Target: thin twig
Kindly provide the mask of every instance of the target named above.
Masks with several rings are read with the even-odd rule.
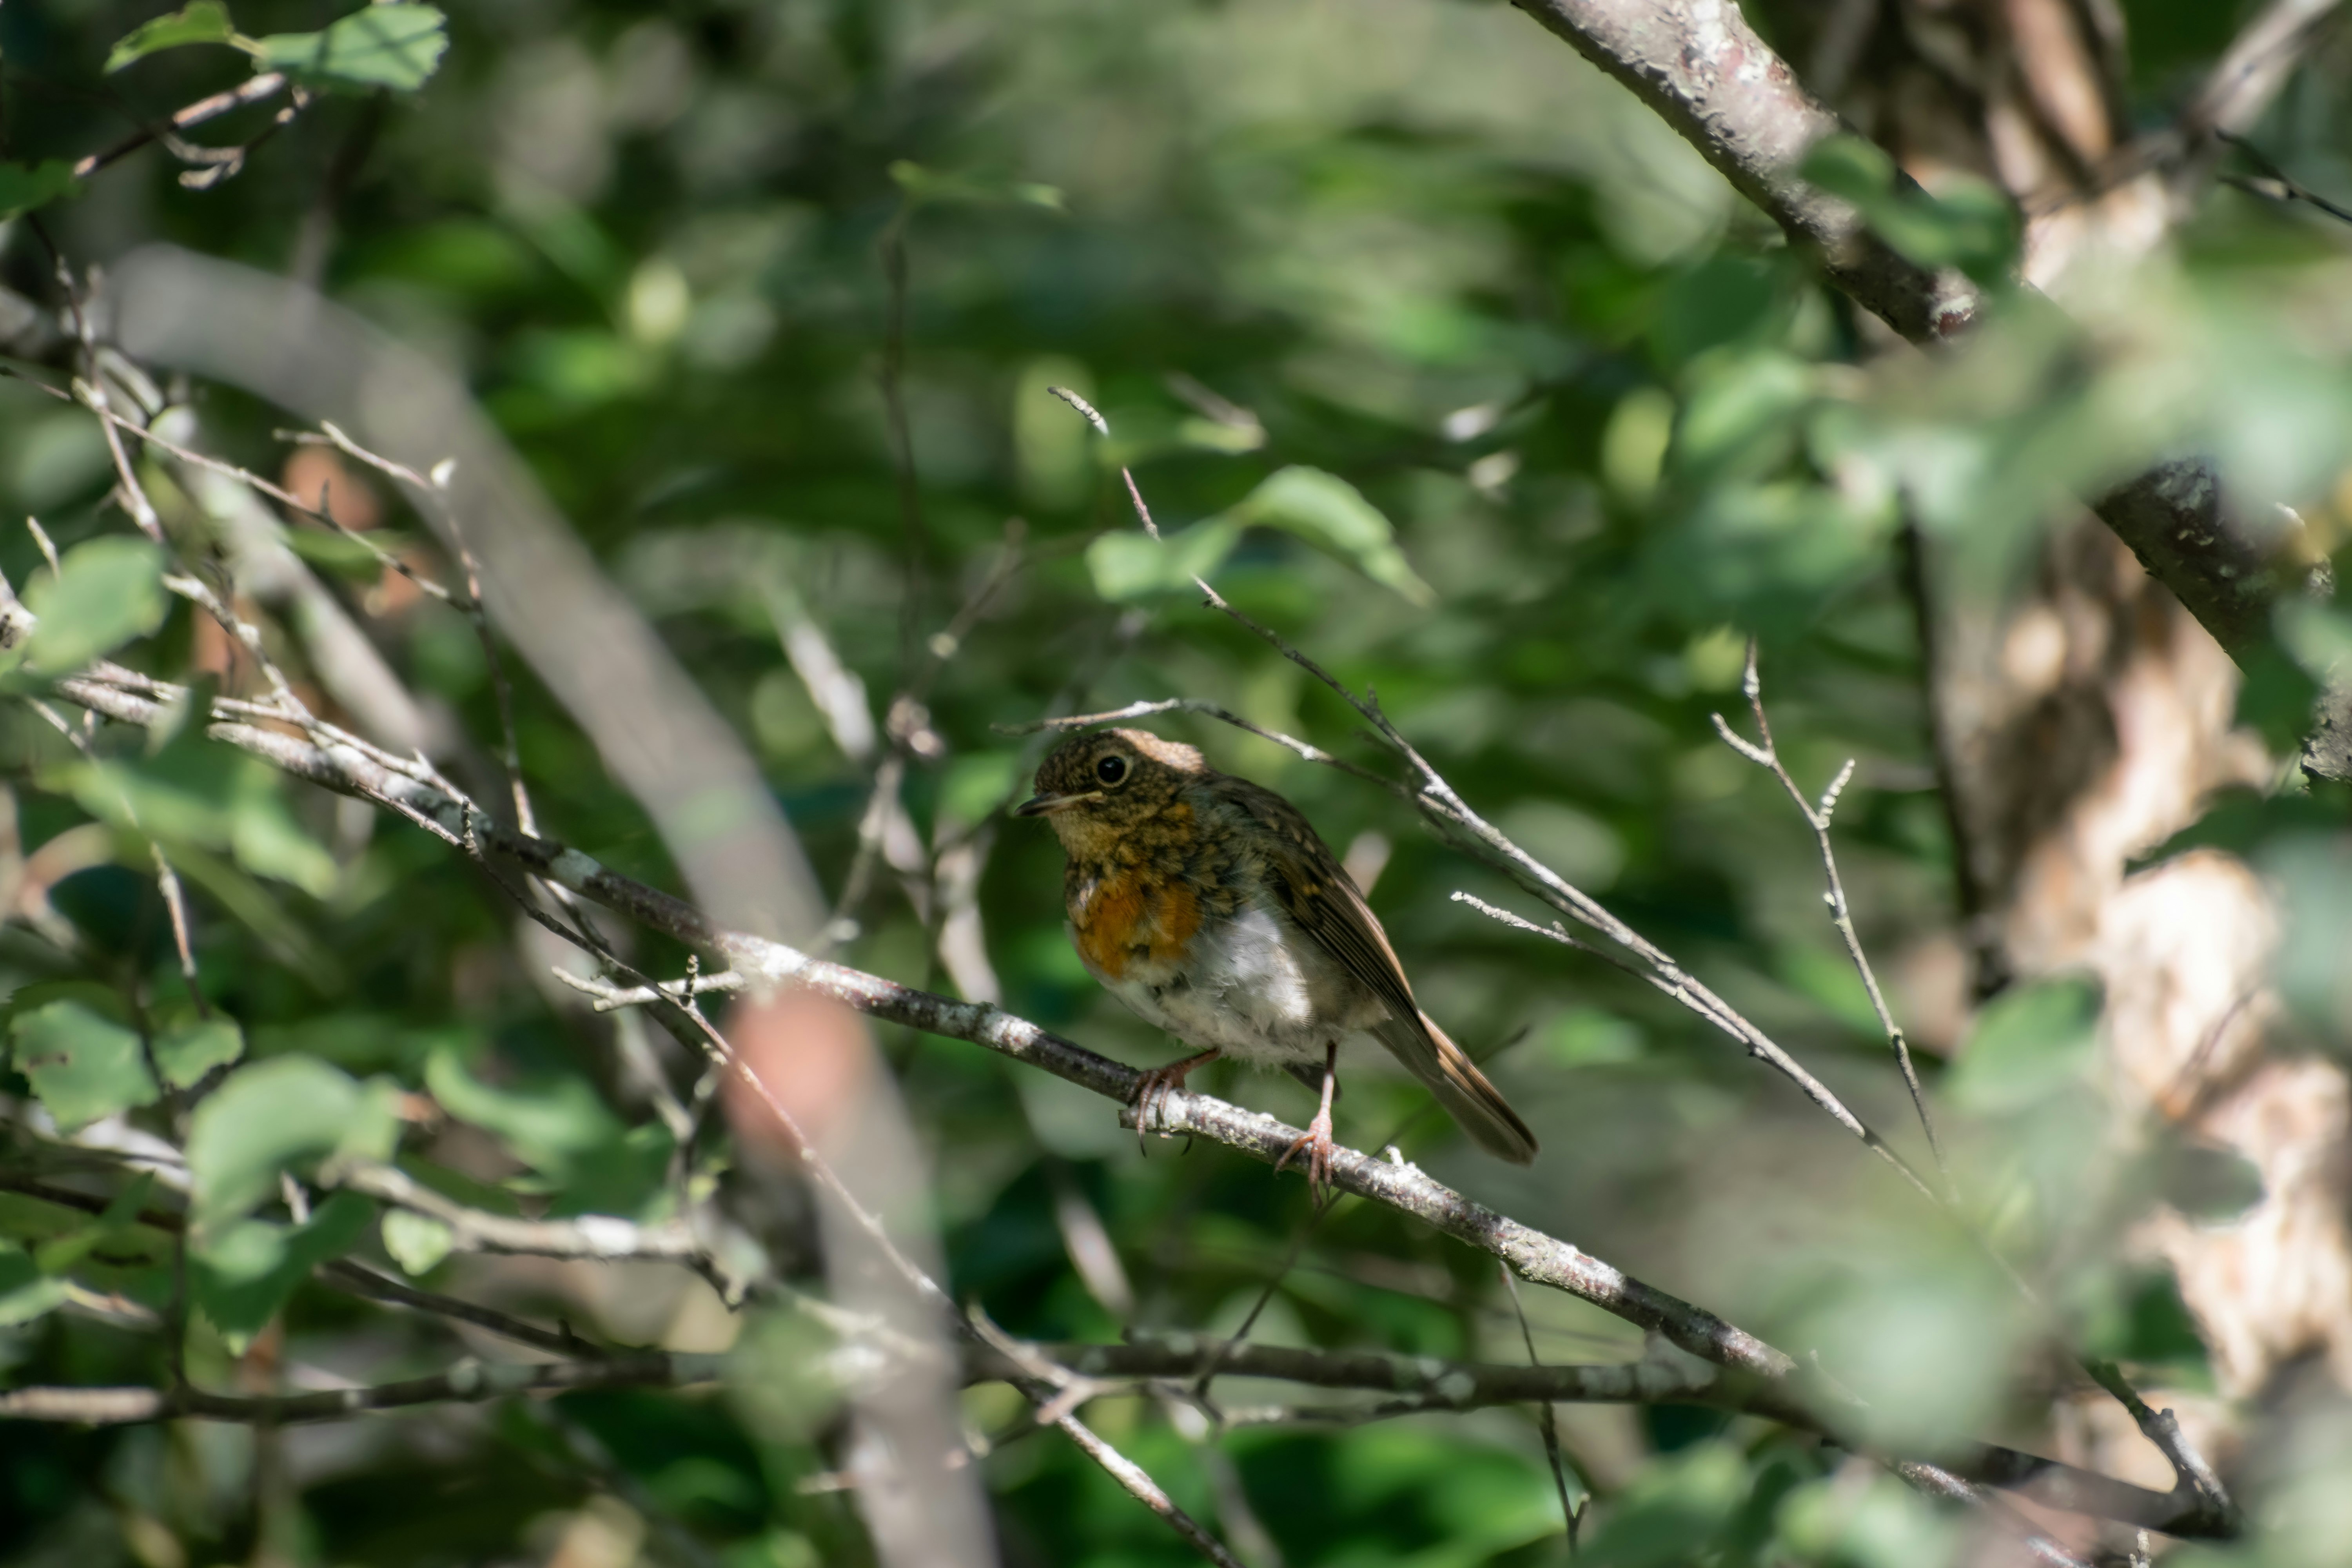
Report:
[[[191,946],[190,926],[182,883],[161,845],[142,825],[135,805],[118,777],[104,766],[86,737],[46,702],[28,698],[28,705],[64,737],[110,787],[131,829],[145,837],[156,869],[159,892],[166,907],[184,984],[200,1018],[210,1020],[211,1016]]]
[[[1578,1556],[1581,1510],[1572,1504],[1553,1404],[1549,1400],[1538,1402],[1539,1426],[1562,1511],[1570,1558]],[[1501,1279],[1509,1295],[1531,1367],[1540,1364],[1515,1275],[1506,1266],[1500,1269]]]
[[[674,981],[631,987],[620,986],[598,977],[581,975],[557,965],[551,971],[560,982],[593,998],[592,1009],[600,1013],[628,1007],[667,1003],[677,1004],[702,994],[739,992],[747,986],[746,977],[730,971],[709,974],[697,973]]]
[[[1202,1556],[1221,1568],[1244,1568],[1224,1547],[1179,1507],[1150,1476],[1076,1418],[1077,1405],[1103,1388],[1098,1382],[1060,1364],[1037,1348],[1012,1340],[975,1306],[965,1319],[980,1342],[1006,1359],[1023,1374],[1015,1383],[1036,1402],[1035,1422],[1058,1427],[1142,1504],[1160,1517]],[[1053,1390],[1048,1398],[1037,1403],[1037,1391]]]
[[[1759,730],[1759,742],[1749,742],[1737,733],[1719,713],[1710,716],[1719,736],[1740,755],[1775,775],[1814,836],[1825,877],[1824,901],[1897,1062],[1940,1176],[1947,1200],[1957,1201],[1949,1165],[1936,1130],[1905,1032],[1895,1019],[1855,927],[1832,843],[1831,829],[1835,806],[1856,768],[1850,758],[1816,803],[1810,802],[1779,755],[1761,694],[1757,640],[1749,638],[1741,686]]]
[[[122,1425],[189,1417],[257,1426],[280,1426],[341,1419],[365,1412],[453,1402],[473,1403],[529,1393],[616,1387],[677,1387],[719,1381],[725,1374],[725,1355],[685,1352],[637,1352],[590,1360],[538,1363],[483,1363],[467,1358],[438,1375],[378,1385],[278,1396],[226,1395],[193,1388],[33,1386],[0,1394],[0,1418],[93,1425]]]
[[[614,1261],[633,1259],[694,1263],[706,1256],[706,1248],[689,1226],[677,1220],[645,1226],[614,1215],[590,1215],[569,1219],[530,1220],[471,1208],[447,1198],[394,1166],[363,1163],[331,1163],[320,1172],[321,1184],[359,1193],[439,1222],[449,1228],[452,1247],[460,1251]]]
[[[537,834],[536,820],[523,776],[511,688],[486,610],[478,566],[449,498],[449,482],[455,468],[448,460],[437,465],[429,476],[379,454],[357,442],[333,422],[320,421],[320,433],[335,448],[397,481],[428,506],[444,537],[457,555],[466,577],[467,592],[463,602],[445,594],[444,598],[466,614],[482,648],[500,723],[502,748],[499,753],[520,827],[527,834]],[[350,537],[359,537],[327,515],[323,520]],[[308,440],[308,433],[279,432],[281,436]]]
[[[1111,434],[1107,420],[1091,404],[1073,391],[1058,386],[1048,386],[1045,390],[1053,395],[1066,403],[1086,418],[1101,437],[1108,441]],[[1145,533],[1156,542],[1161,537],[1129,468],[1122,464],[1119,472],[1136,515]]]
[[[761,984],[799,984],[866,1014],[947,1037],[964,1039],[1050,1071],[1124,1105],[1134,1098],[1139,1074],[989,1005],[953,1001],[859,973],[761,938],[715,928],[689,905],[611,871],[579,851],[500,828],[408,773],[394,773],[354,746],[325,748],[281,731],[224,721],[209,727],[209,735],[327,787],[376,800],[440,827],[452,840],[512,863],[719,958]],[[1568,1245],[1473,1204],[1414,1168],[1341,1148],[1331,1162],[1333,1185],[1411,1215],[1503,1259],[1528,1279],[1572,1293],[1701,1357],[1756,1377],[1759,1401],[1785,1405],[1790,1420],[1816,1420],[1791,1396],[1798,1369],[1794,1360],[1710,1313],[1667,1295]],[[1160,1108],[1159,1121],[1169,1131],[1198,1133],[1272,1164],[1299,1136],[1276,1119],[1196,1092],[1179,1090]],[[131,724],[152,724],[173,692],[152,697],[87,677],[58,681],[57,695]],[[2187,1495],[2158,1508],[2136,1503],[2130,1518],[2179,1532],[2210,1532],[2224,1526],[2200,1497]],[[31,616],[19,605],[0,603],[0,647],[29,631]],[[945,1295],[927,1280],[926,1298],[944,1304]]]
[[[1329,766],[1376,784],[1410,802],[1412,792],[1397,782],[1286,733],[1268,730],[1204,700],[1178,698],[1157,700],[1140,700],[1118,710],[1079,715],[1048,718],[1015,725],[992,724],[993,731],[1010,736],[1081,728],[1100,723],[1111,723],[1177,711],[1202,714],[1286,748],[1306,760]]]
[[[1678,963],[1590,896],[1525,851],[1473,810],[1446,780],[1385,716],[1373,697],[1360,697],[1312,658],[1234,608],[1203,583],[1208,604],[1258,636],[1349,703],[1413,769],[1422,781],[1413,801],[1435,824],[1467,834],[1467,847],[1512,875],[1562,912],[1630,951],[1663,980],[1669,995],[1738,1038],[1751,1054],[1788,1077],[1804,1094],[1927,1197],[1935,1193],[1906,1160],[1776,1042],[1685,970]]]
[[[210,96],[180,109],[160,126],[144,127],[99,153],[87,155],[74,164],[74,177],[83,179],[147,144],[215,119],[239,108],[265,101],[285,89],[289,79],[278,72],[258,74],[235,88]]]
[[[2217,139],[2246,154],[2261,170],[2260,179],[2227,174],[2219,176],[2221,183],[2264,198],[2290,205],[2300,202],[2338,220],[2352,224],[2352,209],[2336,203],[2292,179],[2248,139],[2226,131],[2216,131]]]

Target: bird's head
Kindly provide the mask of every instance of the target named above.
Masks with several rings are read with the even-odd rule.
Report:
[[[1160,815],[1187,785],[1211,772],[1199,750],[1135,729],[1116,729],[1074,734],[1048,755],[1037,769],[1034,795],[1013,809],[1013,816],[1047,817],[1066,849],[1076,856],[1106,847],[1132,828]]]

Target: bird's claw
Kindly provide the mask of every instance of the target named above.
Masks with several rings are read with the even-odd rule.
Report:
[[[1176,1091],[1184,1088],[1189,1073],[1213,1059],[1220,1054],[1213,1050],[1158,1068],[1144,1070],[1139,1077],[1133,1104],[1139,1147],[1146,1147],[1145,1137],[1154,1119],[1163,1114],[1170,1098]]]
[[[1307,1132],[1292,1142],[1276,1163],[1275,1170],[1278,1174],[1302,1150],[1306,1151],[1305,1171],[1310,1184],[1310,1195],[1318,1205],[1328,1200],[1332,1193],[1331,1166],[1334,1147],[1331,1119],[1327,1109],[1319,1111],[1310,1123]]]

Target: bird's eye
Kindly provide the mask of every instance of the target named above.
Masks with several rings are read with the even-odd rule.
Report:
[[[1098,779],[1103,784],[1115,786],[1122,782],[1127,775],[1128,766],[1126,759],[1117,754],[1104,756],[1097,763],[1095,770]]]

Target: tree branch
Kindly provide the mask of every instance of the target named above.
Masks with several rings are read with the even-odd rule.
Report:
[[[233,88],[185,106],[158,126],[144,127],[100,152],[85,156],[75,163],[73,171],[76,179],[84,179],[154,141],[175,139],[176,133],[220,117],[234,110],[266,101],[286,89],[289,79],[279,72],[261,73]]]
[[[1737,734],[1718,712],[1710,716],[1726,744],[1778,778],[1813,835],[1825,874],[1824,901],[1898,1064],[1948,1199],[1955,1196],[1950,1170],[1928,1109],[1906,1035],[1894,1017],[1855,928],[1829,834],[1835,807],[1856,766],[1850,758],[1816,803],[1810,801],[1780,758],[1761,697],[1757,642],[1749,639],[1742,683],[1761,742],[1752,743]]]
[[[91,1425],[124,1425],[188,1417],[251,1425],[282,1426],[339,1419],[364,1412],[452,1402],[475,1403],[520,1394],[625,1387],[677,1387],[718,1381],[724,1375],[725,1356],[706,1353],[636,1352],[594,1360],[531,1363],[498,1363],[464,1360],[439,1375],[377,1385],[280,1396],[225,1395],[194,1388],[33,1386],[0,1394],[0,1418]]]
[[[956,1001],[812,957],[780,942],[715,927],[693,906],[606,868],[582,852],[497,826],[440,785],[387,767],[361,744],[327,744],[225,718],[210,725],[207,734],[329,789],[383,803],[457,843],[521,868],[730,963],[756,984],[801,984],[867,1015],[945,1037],[961,1039],[1048,1071],[1125,1105],[1133,1100],[1140,1074],[991,1005]],[[1747,1408],[1811,1427],[1823,1419],[1808,1406],[1809,1384],[1793,1358],[1716,1315],[1639,1280],[1570,1245],[1479,1205],[1404,1163],[1343,1148],[1333,1152],[1332,1184],[1406,1214],[1501,1259],[1525,1278],[1577,1296],[1733,1374],[1749,1390]],[[1156,1102],[1150,1131],[1199,1134],[1274,1165],[1300,1134],[1276,1119],[1200,1093],[1179,1090]],[[134,677],[140,690],[93,673],[59,680],[55,694],[123,722],[144,727],[184,694],[166,684]],[[2213,1534],[2224,1528],[2193,1495],[2149,1526],[2178,1533]],[[0,601],[0,647],[11,646],[30,629],[31,615],[8,597]],[[2088,1512],[2111,1502],[2090,1487],[2082,1493]],[[2021,1469],[2041,1477],[2049,1462],[2018,1456]]]
[[[1900,257],[1871,235],[1853,208],[1803,182],[1797,171],[1813,143],[1845,128],[1836,116],[1805,91],[1789,67],[1749,28],[1737,5],[1719,0],[1513,0],[1520,8],[1635,94],[1801,246],[1817,256],[1832,284],[1914,344],[1931,345],[1962,336],[1979,319],[1985,301],[1979,291],[1957,271],[1924,268]],[[2280,558],[2281,533],[2267,520],[2231,515],[2210,464],[2189,460],[2160,464],[2093,502],[2093,510],[2238,661],[2271,642],[2270,610],[2302,581]],[[2200,114],[2242,126],[2284,79],[2286,53],[2338,0],[2278,0],[2229,58],[2247,63],[2218,77]],[[2352,684],[2326,696],[2305,766],[2324,776],[2352,779]]]
[[[441,1195],[392,1165],[369,1163],[328,1166],[320,1173],[322,1184],[358,1193],[436,1220],[449,1228],[455,1249],[472,1252],[611,1261],[627,1259],[697,1263],[707,1262],[707,1250],[688,1225],[677,1221],[645,1226],[612,1215],[592,1215],[560,1220],[529,1220],[467,1207]]]

